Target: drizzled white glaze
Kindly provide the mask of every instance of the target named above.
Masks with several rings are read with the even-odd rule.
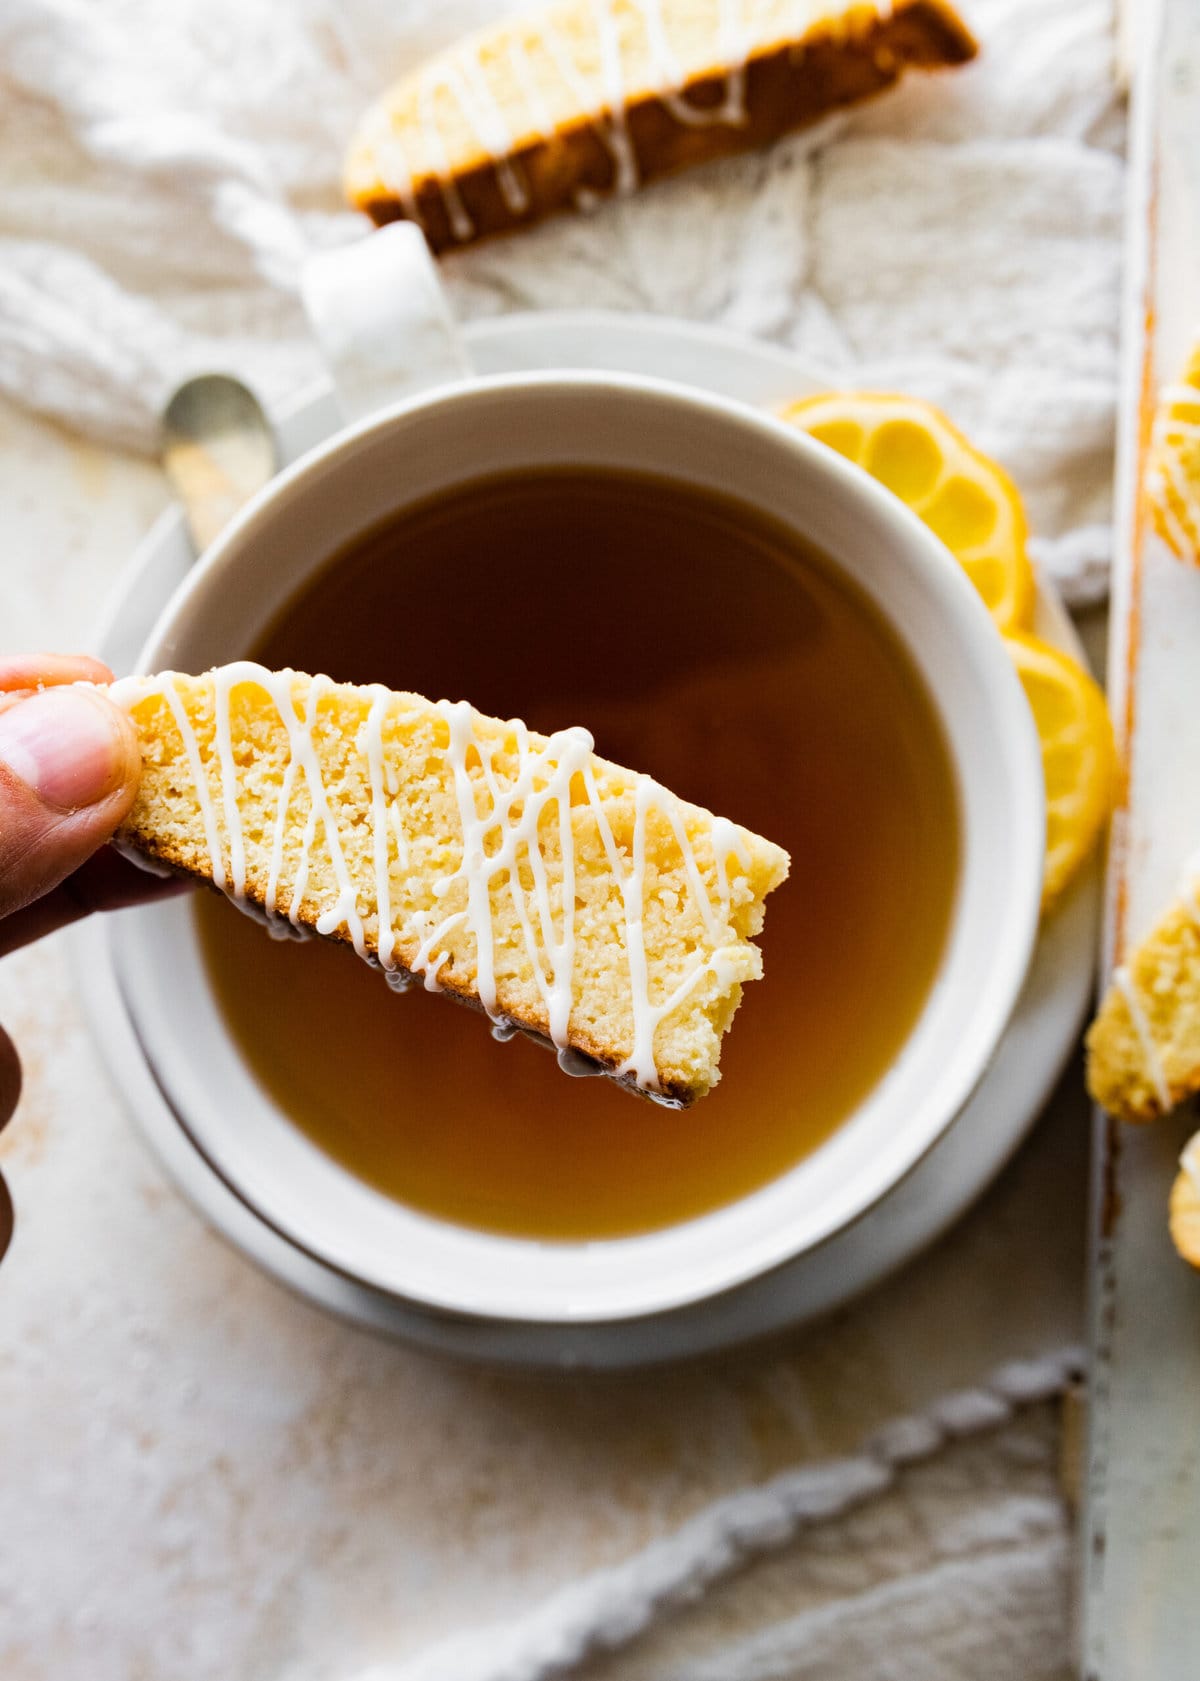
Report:
[[[1200,1133],[1196,1133],[1190,1140],[1180,1157],[1180,1166],[1189,1179],[1196,1194],[1200,1198]]]
[[[1150,1073],[1152,1085],[1161,1108],[1165,1113],[1171,1106],[1169,1087],[1159,1050],[1130,972],[1126,966],[1121,965],[1114,970],[1112,980],[1125,1002]]]
[[[637,189],[640,179],[637,159],[628,127],[619,45],[610,12],[602,0],[591,0],[599,29],[605,94],[610,106],[607,114],[594,113],[590,120],[596,134],[608,152],[613,164],[613,180],[609,191],[616,196],[628,195]],[[547,19],[542,28],[541,43],[580,112],[590,111],[595,104],[594,91],[576,66],[569,43]],[[576,207],[587,212],[599,202],[598,195],[589,189],[581,187],[575,195]]]
[[[452,234],[459,242],[469,240],[474,234],[474,225],[466,209],[451,170],[448,155],[437,118],[436,95],[443,66],[437,61],[420,74],[417,95],[417,111],[425,156],[438,183]]]
[[[372,150],[381,183],[399,200],[406,218],[420,223],[420,216],[415,195],[413,177],[407,154],[395,130],[391,112],[383,105],[376,105],[369,114],[365,139]]]
[[[514,78],[520,90],[526,111],[530,118],[532,131],[540,138],[547,139],[554,133],[554,123],[537,82],[526,46],[520,35],[513,33],[509,39],[508,54]]]
[[[718,0],[717,58],[725,67],[725,86],[723,99],[714,106],[698,107],[691,104],[681,91],[685,83],[685,74],[668,41],[660,0],[641,0],[641,8],[646,27],[652,64],[661,89],[659,97],[675,120],[686,126],[699,127],[722,125],[734,127],[744,126],[748,119],[745,103],[746,71],[749,43],[743,16],[744,0]]]
[[[454,237],[461,241],[471,238],[475,228],[455,183],[437,117],[437,98],[441,91],[450,93],[464,118],[491,161],[504,202],[511,213],[519,216],[530,206],[529,186],[509,156],[514,143],[500,108],[489,88],[487,79],[471,44],[457,52],[434,60],[419,74],[418,111],[425,156],[434,162],[439,188]]]
[[[543,53],[580,114],[586,114],[614,164],[610,192],[618,197],[636,191],[641,177],[628,122],[629,90],[614,0],[588,0],[599,53],[604,112],[596,112],[596,90],[577,65],[571,41],[556,26],[551,14],[540,20],[529,46],[515,34],[509,39],[507,57],[522,105],[522,130],[550,139],[555,127],[539,85],[531,51]],[[529,185],[511,158],[516,140],[473,42],[430,62],[417,76],[416,111],[425,167],[438,185],[453,238],[463,243],[474,237],[475,227],[455,180],[439,118],[439,96],[449,94],[492,163],[503,200],[514,217],[530,206]],[[725,75],[724,97],[714,105],[699,107],[686,98],[687,75],[670,42],[662,0],[629,0],[642,17],[656,96],[675,120],[686,127],[742,127],[747,123],[746,83],[750,36],[745,10],[752,0],[718,0],[715,55]],[[380,107],[367,134],[382,183],[398,197],[406,216],[419,221],[410,166],[385,107]],[[799,35],[812,21],[811,0],[798,0],[796,31]],[[586,188],[576,195],[580,208],[591,208],[598,196]]]
[[[660,1088],[653,1043],[659,1026],[710,975],[723,991],[739,977],[738,938],[731,928],[730,862],[749,867],[746,836],[725,818],[710,819],[714,903],[677,797],[647,776],[631,776],[635,820],[628,854],[618,845],[597,782],[592,736],[578,727],[536,739],[521,721],[512,721],[501,740],[476,728],[476,715],[467,703],[437,702],[406,713],[401,700],[379,685],[356,691],[370,702],[358,742],[367,766],[374,907],[360,906],[322,774],[314,730],[320,700],[336,686],[325,676],[312,677],[298,710],[294,675],[242,660],[213,670],[213,752],[208,767],[173,674],[122,679],[109,692],[128,711],[149,697],[165,701],[180,737],[201,818],[213,882],[245,908],[276,925],[291,807],[299,778],[308,786],[309,804],[293,878],[288,887],[288,922],[298,929],[319,828],[338,893],[313,924],[325,936],[344,928],[358,956],[376,962],[399,991],[416,975],[430,991],[440,990],[439,973],[449,959],[448,937],[468,930],[475,948],[475,990],[499,1040],[515,1032],[498,996],[491,894],[507,885],[559,1065],[574,1075],[601,1071],[570,1045],[576,946],[576,886],[571,786],[582,787],[620,895],[633,1033],[631,1053],[615,1072],[653,1094]],[[431,713],[446,724],[449,739],[445,751],[461,825],[461,860],[433,889],[438,900],[463,887],[466,904],[448,914],[414,909],[396,932],[391,874],[409,869],[409,843],[383,741],[386,723],[415,723]],[[255,684],[270,698],[287,733],[289,751],[274,814],[262,908],[247,899],[247,858],[231,717],[231,695],[240,684]],[[648,826],[652,813],[665,822],[676,840],[691,897],[714,950],[698,957],[667,996],[653,1000],[644,933]],[[559,915],[540,839],[543,817],[553,823],[558,843]],[[515,746],[516,774],[500,774],[494,759]],[[372,952],[365,927],[373,908],[378,921]],[[215,799],[210,779],[214,759],[220,793]],[[528,868],[532,888],[521,886],[521,865]]]

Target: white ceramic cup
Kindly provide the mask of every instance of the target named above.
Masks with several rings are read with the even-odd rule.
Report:
[[[142,653],[141,668],[196,671],[244,655],[277,612],[337,549],[406,506],[483,475],[565,464],[635,471],[725,492],[764,510],[821,550],[874,601],[909,651],[941,720],[958,783],[963,860],[950,937],[926,1006],[891,1070],[829,1141],[783,1176],[725,1208],[645,1236],[554,1245],[463,1228],[407,1208],[365,1185],[309,1142],[259,1087],[228,1036],[207,982],[188,903],[180,900],[139,914],[122,949],[119,978],[156,1079],[198,1149],[258,1216],[300,1248],[347,1276],[430,1309],[543,1323],[607,1321],[663,1312],[718,1294],[812,1248],[859,1217],[903,1178],[952,1122],[991,1058],[1014,1006],[1036,939],[1045,830],[1040,755],[1028,707],[990,618],[955,561],[915,516],[858,470],[767,414],[688,388],[635,377],[566,372],[487,378],[413,396],[339,434],[283,473],[232,524],[169,603]]]

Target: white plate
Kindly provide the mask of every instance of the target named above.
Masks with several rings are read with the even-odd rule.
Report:
[[[449,1317],[367,1289],[324,1267],[260,1221],[195,1149],[141,1055],[137,1024],[116,982],[123,920],[118,916],[83,924],[76,936],[84,998],[105,1059],[165,1166],[192,1201],[228,1238],[282,1281],[319,1304],[358,1322],[456,1355],[523,1365],[613,1368],[695,1355],[781,1330],[839,1306],[902,1264],[955,1220],[1003,1167],[1041,1110],[1074,1047],[1090,1000],[1100,900],[1098,870],[1091,870],[1044,930],[1020,1002],[996,1056],[974,1096],[939,1143],[883,1203],[818,1249],[717,1298],[670,1313],[632,1321],[555,1327]],[[464,334],[480,374],[565,367],[626,370],[698,385],[753,404],[772,407],[835,382],[787,353],[709,329],[646,317],[573,311],[477,323]],[[117,588],[101,633],[99,651],[118,673],[129,670],[159,611],[192,562],[180,513],[170,509],[152,529]],[[328,387],[304,397],[278,425],[281,458],[290,463],[337,428],[337,412]],[[1077,653],[1081,652],[1062,606],[1043,589],[1038,603],[1039,631]]]

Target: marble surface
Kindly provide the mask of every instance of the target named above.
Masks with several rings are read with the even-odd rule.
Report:
[[[17,1208],[16,1239],[0,1273],[0,1674],[10,1681],[202,1681],[222,1672],[246,1681],[350,1675],[367,1660],[406,1655],[467,1624],[513,1615],[577,1573],[624,1557],[716,1496],[789,1465],[847,1450],[883,1419],[984,1374],[1000,1360],[1081,1337],[1087,1114],[1075,1069],[1030,1143],[957,1231],[865,1302],[772,1348],[648,1379],[537,1381],[445,1366],[332,1321],[269,1282],[205,1228],[169,1186],[134,1132],[87,1036],[61,936],[0,963],[0,1013],[23,1054],[26,1091],[0,1152]],[[0,494],[4,539],[5,646],[85,648],[103,595],[168,494],[156,468],[76,441],[6,407],[0,410]],[[1068,1523],[1056,1496],[1056,1417],[1041,1407],[991,1455],[975,1448],[892,1498],[869,1534],[860,1520],[789,1550],[736,1605],[718,1596],[688,1634],[693,1653],[797,1602],[842,1605],[893,1569],[898,1541],[1002,1484],[1037,1502],[1048,1551],[1038,1578],[1054,1638],[1043,1640],[1037,1675],[1065,1675],[1070,1567]],[[604,1680],[656,1674],[653,1642],[600,1663]]]

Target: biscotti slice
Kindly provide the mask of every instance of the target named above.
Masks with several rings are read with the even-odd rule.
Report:
[[[499,24],[422,64],[398,83],[367,113],[346,160],[345,185],[349,200],[379,223],[406,217],[419,224],[435,252],[535,222],[551,213],[633,191],[639,184],[727,154],[758,147],[891,86],[910,68],[932,69],[964,63],[977,51],[970,32],[945,0],[857,0],[841,4],[802,0],[559,0],[558,4]]]
[[[1114,976],[1087,1037],[1089,1092],[1108,1113],[1130,1122],[1147,1122],[1167,1112],[1200,1087],[1200,911],[1190,891],[1177,900]]]
[[[674,796],[650,778],[595,758],[587,731],[569,728],[547,737],[455,704],[239,662],[197,677],[172,673],[120,680],[109,691],[137,725],[144,766],[138,798],[117,839],[155,863],[207,880],[261,914],[349,944],[401,984],[413,979],[486,1010],[501,1037],[518,1028],[555,1045],[568,1072],[597,1071],[661,1100],[685,1106],[717,1083],[720,1042],[739,1003],[743,982],[761,976],[761,954],[750,941],[762,926],[764,897],[786,877],[789,858],[779,847]]]

